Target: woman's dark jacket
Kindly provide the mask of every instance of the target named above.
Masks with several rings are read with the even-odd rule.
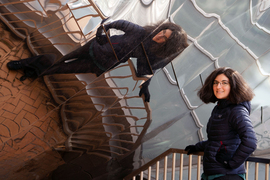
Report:
[[[220,100],[213,110],[211,116],[207,125],[207,132],[208,140],[197,143],[195,146],[198,151],[204,151],[203,162],[203,166],[205,175],[224,174],[240,174],[245,173],[245,169],[244,162],[256,148],[257,141],[255,133],[249,116],[251,107],[250,102],[244,102],[237,105],[233,104],[227,100]],[[216,161],[216,154],[220,151],[226,152],[231,158],[228,162],[230,168],[227,168],[222,164]]]

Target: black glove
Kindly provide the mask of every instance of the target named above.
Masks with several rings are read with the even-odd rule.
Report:
[[[106,35],[102,35],[103,30],[104,32],[102,25],[109,17],[107,18],[102,20],[100,24],[101,24],[99,28],[97,30],[96,37],[96,41],[101,45],[103,45],[107,43],[108,41]]]
[[[101,45],[103,45],[107,43],[108,41],[106,35],[102,35],[103,28],[104,27],[100,26],[97,31],[96,36],[96,41]]]
[[[186,147],[185,150],[185,151],[189,151],[187,153],[187,155],[189,155],[193,153],[198,152],[195,146],[196,145],[190,145]]]
[[[223,166],[229,169],[231,168],[229,164],[229,160],[231,159],[231,156],[227,153],[225,149],[221,149],[216,155],[216,160],[223,165],[225,165]]]
[[[150,95],[148,87],[148,85],[145,85],[143,84],[140,90],[139,95],[140,96],[142,96],[143,93],[145,97],[145,102],[150,102]]]

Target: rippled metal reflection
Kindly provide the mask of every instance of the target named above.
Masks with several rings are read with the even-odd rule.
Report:
[[[79,166],[83,167],[83,171],[77,171],[83,174],[87,172],[95,176],[120,175],[137,168],[169,148],[183,148],[187,145],[206,138],[205,127],[213,105],[206,105],[201,102],[196,94],[202,82],[213,69],[222,66],[229,66],[240,72],[254,90],[256,95],[252,103],[252,110],[251,117],[259,142],[255,155],[269,156],[270,140],[270,133],[267,128],[270,121],[269,107],[270,97],[268,92],[270,87],[269,73],[270,7],[268,1],[216,1],[188,0],[154,1],[132,0],[107,1],[100,0],[95,3],[91,1],[15,1],[1,0],[0,10],[2,22],[15,34],[16,39],[2,31],[3,37],[1,41],[1,129],[1,152],[7,165],[1,175],[16,177],[10,174],[16,174],[25,177],[30,173],[22,170],[24,166],[28,167],[45,152],[55,159],[59,158],[53,167],[60,166],[65,159],[65,171],[57,170],[59,174],[66,172]],[[187,49],[163,70],[156,72],[150,86],[151,102],[146,105],[138,95],[139,84],[144,79],[138,79],[134,73],[134,66],[130,62],[116,68],[98,78],[92,74],[49,75],[44,78],[47,88],[41,80],[29,81],[22,83],[18,81],[21,72],[9,72],[5,65],[10,60],[17,60],[39,54],[48,53],[55,53],[58,59],[92,39],[99,24],[106,16],[110,16],[110,20],[125,19],[143,26],[163,20],[167,18],[171,21],[182,26],[189,36],[190,45]],[[61,156],[49,154],[51,148],[57,149]],[[18,108],[24,103],[28,104],[19,112]],[[62,126],[66,136],[61,133]],[[9,154],[10,148],[14,154]],[[70,162],[76,165],[71,167]],[[40,176],[45,175],[38,171]],[[47,168],[47,172],[53,169]]]

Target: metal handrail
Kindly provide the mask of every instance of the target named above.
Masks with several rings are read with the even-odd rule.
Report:
[[[132,179],[135,180],[137,175],[140,175],[140,178],[143,179],[143,172],[147,170],[148,170],[148,179],[151,179],[151,166],[157,165],[156,166],[156,179],[159,179],[159,175],[158,171],[159,167],[159,161],[164,160],[164,175],[163,179],[166,180],[167,171],[166,166],[167,168],[167,156],[171,154],[173,154],[172,170],[172,174],[171,179],[174,180],[175,178],[174,172],[175,170],[175,161],[176,153],[181,154],[180,158],[181,160],[179,169],[181,175],[183,173],[183,155],[188,153],[186,151],[182,149],[177,149],[171,148],[147,163],[138,169],[133,171],[132,173],[126,176],[123,180],[128,180]],[[258,180],[259,164],[260,163],[266,164],[265,165],[265,180],[269,180],[269,169],[270,159],[261,158],[255,157],[249,157],[246,161],[246,166],[248,167],[248,163],[250,162],[254,162],[255,164],[255,180]],[[190,180],[191,179],[192,159],[192,155],[196,155],[198,156],[197,163],[197,180],[200,180],[200,171],[201,157],[205,153],[201,152],[197,152],[199,153],[194,153],[189,155],[188,175],[188,179]],[[246,176],[246,180],[248,180],[248,168],[247,169]],[[182,178],[180,174],[179,180],[183,179]]]

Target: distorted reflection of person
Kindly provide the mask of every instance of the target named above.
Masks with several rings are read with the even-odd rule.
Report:
[[[203,162],[203,169],[202,180],[245,180],[245,162],[250,155],[255,151],[257,142],[256,136],[250,118],[251,105],[250,102],[254,95],[252,90],[244,80],[240,73],[230,68],[223,67],[215,70],[209,75],[205,81],[205,83],[197,94],[204,103],[213,103],[217,102],[217,104],[212,111],[211,115],[207,124],[207,136],[208,140],[202,141],[194,145],[188,145],[185,149],[189,154],[200,151],[204,151]]]
[[[34,78],[45,75],[75,73],[93,73],[98,76],[122,63],[126,62],[131,57],[137,58],[137,76],[140,77],[154,73],[158,69],[162,68],[170,62],[188,46],[187,39],[187,35],[183,29],[179,25],[169,22],[165,22],[155,25],[142,27],[136,24],[123,20],[118,20],[97,28],[96,37],[91,40],[84,45],[64,56],[59,60],[55,61],[55,56],[52,54],[48,54],[40,55],[17,61],[12,61],[7,63],[7,67],[12,70],[24,69],[24,75],[19,79],[22,81],[29,77]],[[140,91],[140,95],[145,94],[145,101],[149,102],[150,96],[148,89],[150,79],[144,83]],[[104,34],[104,28],[106,32],[110,29],[122,30],[125,34],[115,35],[109,37]]]

